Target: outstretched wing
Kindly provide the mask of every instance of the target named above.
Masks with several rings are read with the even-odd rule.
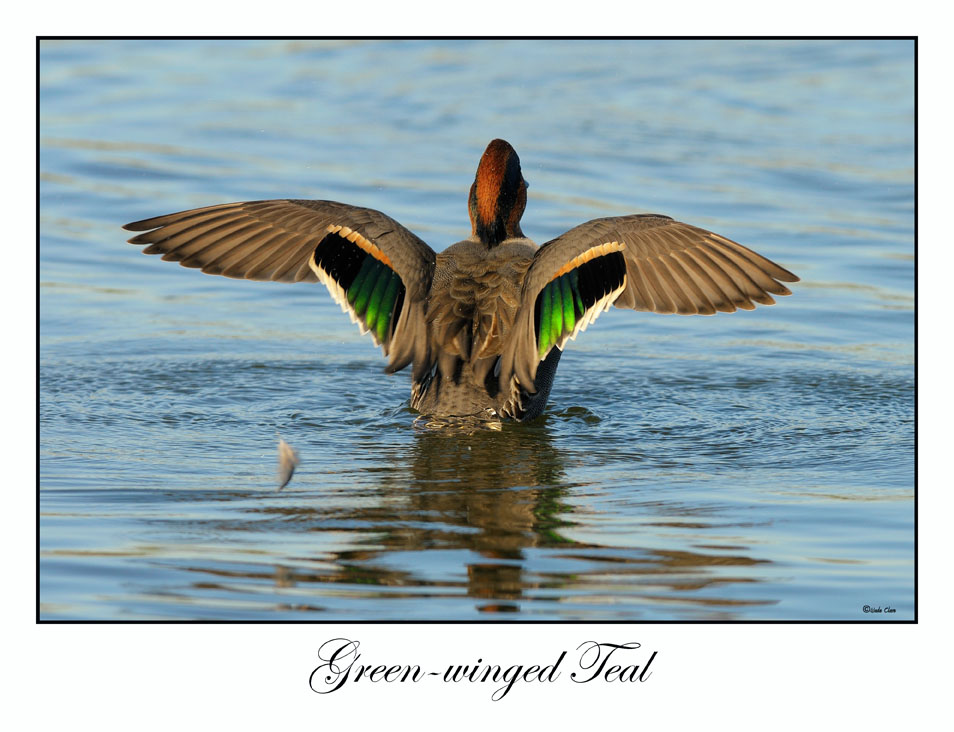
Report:
[[[282,200],[222,204],[153,218],[124,225],[126,230],[143,232],[128,241],[133,244],[145,245],[144,254],[162,254],[162,259],[214,274],[235,278],[289,282],[323,282],[339,305],[389,355],[388,371],[397,371],[413,361],[418,369],[427,369],[428,349],[423,307],[434,271],[435,254],[427,244],[391,218],[377,211],[329,201]]]
[[[711,315],[775,303],[771,296],[792,294],[781,282],[798,282],[796,275],[747,248],[720,235],[658,215],[635,215],[590,220],[542,246],[536,253],[525,280],[513,338],[502,356],[500,378],[502,387],[513,375],[526,388],[533,384],[537,366],[554,347],[562,349],[568,339],[573,339],[610,306],[663,313]]]

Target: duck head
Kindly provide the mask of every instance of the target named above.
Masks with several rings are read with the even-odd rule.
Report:
[[[495,139],[487,147],[481,158],[469,197],[469,210],[473,234],[488,247],[492,247],[509,238],[523,236],[520,226],[520,219],[526,206],[527,184],[522,175],[519,159],[513,147],[505,140]]]

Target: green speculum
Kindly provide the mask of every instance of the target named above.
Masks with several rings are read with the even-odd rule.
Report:
[[[539,357],[543,359],[552,347],[577,328],[585,313],[604,297],[625,284],[626,266],[623,254],[617,251],[608,253],[585,262],[567,273],[555,278],[544,287],[536,301],[535,321]]]
[[[369,255],[365,259],[347,292],[347,297],[357,316],[363,318],[366,327],[374,333],[379,341],[383,342],[387,336],[388,330],[392,317],[392,312],[401,287],[400,277],[382,262]]]
[[[584,312],[577,271],[572,270],[547,284],[538,298],[537,324],[539,329],[538,336],[538,352],[542,359],[552,346],[559,342],[564,335],[573,331]]]

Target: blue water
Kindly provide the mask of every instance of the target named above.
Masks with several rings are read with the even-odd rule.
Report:
[[[913,280],[913,42],[904,41],[468,41],[313,42],[57,41],[40,44],[40,614],[43,619],[902,620],[913,618]],[[776,306],[707,319],[611,310],[566,349],[545,416],[536,423],[473,431],[423,429],[409,408],[409,376],[384,376],[381,353],[348,321],[321,286],[231,281],[142,256],[119,227],[128,221],[213,203],[278,197],[327,198],[383,210],[440,250],[470,233],[465,198],[481,153],[494,136],[517,148],[530,189],[523,231],[541,243],[592,217],[658,212],[722,233],[767,255],[803,278]],[[299,450],[302,462],[290,485],[279,493],[275,476],[278,434]],[[865,614],[864,605],[896,611]]]

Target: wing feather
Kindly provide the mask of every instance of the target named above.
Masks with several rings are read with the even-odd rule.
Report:
[[[512,337],[503,353],[499,373],[501,388],[514,378],[525,389],[532,390],[537,367],[553,347],[562,348],[567,339],[572,339],[611,305],[638,310],[689,315],[754,309],[757,304],[769,305],[775,302],[771,296],[792,294],[781,282],[796,282],[799,278],[779,265],[730,239],[664,216],[648,214],[596,219],[583,224],[542,246],[535,255],[524,282]],[[557,291],[563,304],[563,279],[576,272],[580,292],[593,293],[580,313],[575,313],[571,322],[566,315],[558,328],[554,313]]]
[[[431,248],[402,225],[378,211],[335,202],[282,199],[223,204],[150,218],[125,225],[126,230],[140,232],[129,240],[132,244],[145,245],[144,254],[162,254],[162,259],[230,278],[292,282],[323,282],[335,300],[390,358],[387,371],[395,371],[414,361],[416,372],[429,368],[429,351],[422,309],[434,273],[435,255]],[[348,291],[365,259],[373,275],[358,309]]]

